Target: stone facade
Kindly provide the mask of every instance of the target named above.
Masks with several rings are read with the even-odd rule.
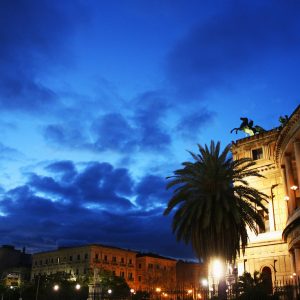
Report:
[[[138,254],[136,260],[137,269],[136,267],[137,279],[137,290],[141,290],[146,291],[153,293],[158,289],[160,291],[171,291],[175,290],[176,286],[176,260],[152,254]]]
[[[262,213],[264,218],[266,228],[265,232],[260,232],[257,236],[253,233],[249,233],[250,240],[245,252],[238,260],[238,273],[241,274],[245,271],[252,273],[255,271],[265,272],[271,276],[273,281],[283,281],[288,279],[296,273],[300,276],[300,251],[298,255],[298,244],[300,250],[300,213],[297,209],[299,201],[300,143],[300,107],[298,107],[283,127],[265,132],[236,141],[232,146],[233,159],[239,159],[245,157],[253,158],[256,162],[255,167],[263,177],[262,178],[250,177],[247,180],[249,185],[268,195],[268,203],[264,203],[268,209],[268,213]],[[299,161],[297,164],[297,156]],[[295,190],[291,189],[292,186]]]
[[[117,276],[123,277],[131,288],[136,288],[136,252],[113,247],[109,247],[101,245],[87,245],[80,247],[72,247],[60,248],[54,251],[45,252],[33,254],[32,274],[31,275],[32,278],[39,275],[47,275],[54,274],[58,272],[64,272],[68,273],[75,278],[79,276],[85,276],[101,270],[106,270],[111,272]]]

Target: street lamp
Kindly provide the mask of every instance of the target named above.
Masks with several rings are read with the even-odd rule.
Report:
[[[80,284],[76,284],[75,287],[76,290],[80,290],[81,286]]]
[[[57,284],[56,283],[53,287],[54,292],[55,291],[58,291],[59,289],[59,285]]]

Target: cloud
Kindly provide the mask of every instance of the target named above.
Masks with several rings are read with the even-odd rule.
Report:
[[[0,109],[5,110],[17,110],[21,111],[34,112],[49,108],[58,102],[58,95],[53,89],[45,84],[44,78],[49,74],[53,64],[58,64],[63,65],[70,60],[70,52],[67,48],[68,39],[80,23],[82,23],[86,15],[86,11],[81,7],[77,1],[66,1],[59,5],[47,0],[38,1],[30,0],[10,1],[1,1],[0,8],[0,17],[1,21],[0,36],[0,62],[1,66],[0,81]]]
[[[44,127],[43,131],[43,135],[46,141],[58,147],[84,149],[97,152],[112,151],[123,153],[143,151],[153,151],[158,152],[167,150],[171,143],[171,138],[170,127],[164,120],[168,113],[170,106],[166,97],[159,91],[151,91],[139,95],[129,102],[127,107],[122,109],[122,112],[106,113],[96,116],[91,113],[90,118],[82,120],[79,122],[72,119],[66,118],[63,123],[49,124]]]
[[[171,232],[171,219],[162,215],[163,208],[159,207],[153,208],[158,203],[163,204],[167,197],[164,187],[165,183],[162,178],[151,175],[146,176],[140,181],[134,181],[130,176],[127,169],[118,169],[107,163],[89,162],[80,172],[72,161],[57,161],[46,166],[45,170],[49,171],[52,176],[44,176],[36,174],[30,174],[27,183],[5,192],[0,200],[1,242],[5,243],[14,244],[19,247],[27,246],[31,251],[37,251],[53,249],[58,246],[83,244],[88,243],[101,243],[143,251],[151,251],[176,257],[192,257],[191,248],[177,243]],[[126,197],[131,196],[137,198],[141,206],[139,207],[132,205]],[[67,181],[63,179],[65,175],[72,173],[71,177],[67,176]],[[56,174],[64,175],[56,179]],[[95,206],[88,206],[95,203]]]
[[[3,144],[0,141],[0,160],[10,161],[13,160],[19,159],[23,157],[24,155],[22,153],[15,149],[7,146]]]
[[[98,151],[108,150],[129,151],[134,149],[137,145],[138,134],[138,130],[134,129],[123,116],[119,113],[110,113],[112,114],[107,114],[95,120],[92,125],[92,131],[96,136],[96,140],[94,146]]]
[[[142,207],[147,208],[151,208],[159,206],[166,206],[167,201],[170,197],[170,192],[166,190],[166,180],[159,176],[151,175],[147,175],[140,180],[136,186],[135,191],[137,195],[136,202]]]
[[[262,2],[258,4],[251,3],[251,5],[232,2],[218,14],[194,27],[176,44],[167,57],[166,64],[166,71],[168,79],[180,94],[192,99],[205,99],[203,94],[214,89],[223,89],[232,88],[242,77],[253,73],[258,74],[267,70],[269,60],[287,59],[292,48],[294,53],[298,52],[300,48],[298,13],[299,3],[294,1],[277,1],[276,3]]]
[[[198,108],[196,112],[189,113],[181,117],[176,127],[176,131],[181,133],[184,137],[192,138],[193,139],[199,135],[199,134],[207,125],[212,123],[214,119],[215,115],[215,113],[207,110],[208,109],[202,108]]]

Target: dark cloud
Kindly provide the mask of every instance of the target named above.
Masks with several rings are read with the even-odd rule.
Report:
[[[190,113],[186,115],[182,116],[176,127],[176,131],[181,133],[186,137],[194,138],[198,136],[201,131],[209,124],[211,124],[216,114],[204,108],[199,108],[196,112]]]
[[[71,161],[58,161],[60,162],[55,162],[51,164],[46,167],[47,170],[61,175],[61,181],[66,182],[68,182],[72,180],[77,175],[77,171],[75,166],[73,162]]]
[[[96,140],[94,144],[95,148],[100,151],[107,150],[111,150],[126,151],[133,150],[137,145],[137,140],[138,130],[135,130],[121,114],[117,113],[112,113],[99,118],[93,122],[92,127],[92,131],[96,136]]]
[[[217,15],[194,27],[172,50],[167,58],[166,70],[169,80],[178,90],[181,94],[187,97],[201,99],[204,93],[213,89],[228,88],[236,85],[236,82],[240,82],[241,76],[253,74],[268,73],[269,61],[288,60],[289,54],[299,52],[300,47],[299,26],[299,3],[295,1],[262,2],[258,4],[252,3],[238,3],[234,1]],[[272,70],[271,74],[275,71],[281,79],[282,70]]]
[[[71,161],[59,161],[50,164],[45,168],[53,174],[64,174],[70,172],[74,174],[72,181],[69,177],[66,182],[61,178],[31,174],[26,184],[7,191],[0,200],[1,243],[9,243],[21,247],[26,246],[32,251],[38,251],[52,249],[58,246],[69,245],[77,245],[87,243],[102,243],[136,250],[157,252],[164,255],[170,255],[176,257],[192,257],[192,253],[190,248],[176,242],[171,232],[171,218],[162,216],[163,208],[159,207],[153,208],[156,204],[163,204],[167,198],[164,179],[152,175],[146,176],[139,182],[134,182],[126,169],[118,169],[107,163],[90,162],[82,171],[76,171],[77,169]],[[125,196],[134,196],[146,210],[133,206]],[[92,203],[96,204],[102,203],[101,208],[87,206]],[[156,243],[159,238],[160,244]]]
[[[137,197],[136,202],[142,207],[146,208],[165,205],[170,197],[170,192],[166,190],[166,180],[159,176],[151,175],[147,175],[140,180],[136,186],[135,193],[136,191]]]
[[[42,79],[51,69],[54,63],[61,66],[69,61],[70,53],[67,49],[67,43],[70,36],[86,16],[85,10],[81,7],[77,1],[65,1],[60,4],[45,0],[40,1],[28,0],[5,0],[0,2],[0,18],[1,22],[0,31],[0,63],[1,67],[0,80],[0,109],[13,110],[39,111],[43,108],[57,104],[58,97],[55,91],[44,83]]]
[[[44,138],[49,142],[59,147],[65,147],[73,149],[85,149],[98,152],[109,150],[124,153],[139,151],[156,151],[158,152],[167,150],[171,143],[171,137],[169,125],[164,120],[168,113],[170,106],[167,99],[162,92],[156,91],[144,93],[136,97],[128,106],[131,112],[115,113],[109,113],[96,117],[91,116],[90,119],[81,122],[69,121],[57,124],[50,124],[45,127],[43,131]]]
[[[52,144],[69,148],[74,149],[80,149],[89,148],[90,146],[84,131],[83,125],[79,123],[77,124],[67,123],[62,124],[54,124],[48,125],[44,128],[43,133],[45,139]]]
[[[5,161],[15,160],[20,158],[23,157],[23,154],[17,150],[13,148],[9,147],[5,145],[0,142],[0,160],[7,160]]]

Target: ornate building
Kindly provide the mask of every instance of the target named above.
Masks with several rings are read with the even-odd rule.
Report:
[[[270,276],[273,282],[278,280],[282,281],[287,279],[296,274],[300,275],[300,213],[297,208],[299,204],[300,166],[300,105],[298,107],[283,126],[269,131],[260,133],[237,141],[233,144],[232,148],[233,158],[238,159],[245,157],[252,157],[257,163],[255,167],[264,178],[248,177],[249,185],[268,195],[269,201],[265,204],[268,209],[268,213],[261,212],[265,222],[265,231],[260,231],[258,235],[250,234],[250,240],[244,255],[238,260],[238,273],[241,274],[245,271],[252,273],[256,270],[264,273]]]

